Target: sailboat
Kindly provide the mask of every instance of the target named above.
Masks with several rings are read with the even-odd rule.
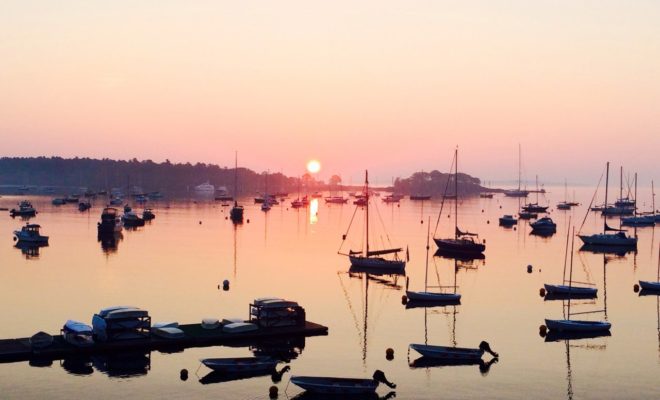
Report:
[[[230,211],[230,217],[233,223],[239,223],[243,221],[244,208],[238,204],[237,200],[238,196],[238,184],[237,182],[238,178],[237,157],[237,153],[236,151],[235,156],[234,193],[234,205]]]
[[[268,194],[268,171],[266,172],[265,181],[265,192],[263,197],[263,201],[261,204],[261,210],[265,212],[269,211],[271,208],[271,199],[269,195]]]
[[[636,199],[629,199],[629,189],[625,199],[623,196],[623,167],[621,167],[620,172],[620,188],[619,199],[615,201],[614,206],[608,206],[607,203],[602,211],[602,215],[632,215],[636,208]]]
[[[624,247],[632,247],[636,248],[637,244],[637,238],[628,236],[626,235],[624,230],[612,228],[607,225],[607,220],[604,216],[604,224],[603,233],[588,235],[578,235],[585,245],[613,247],[615,246]],[[607,197],[609,178],[609,162],[606,163],[606,177],[605,200],[605,207],[607,207]],[[615,232],[617,233],[607,233],[611,231]]]
[[[558,210],[570,210],[574,203],[568,202],[567,197],[567,182],[565,178],[565,192],[564,201],[561,202],[556,205],[558,206],[556,206]]]
[[[356,251],[351,250],[347,253],[338,252],[339,254],[348,256],[352,267],[367,269],[388,270],[401,271],[405,269],[406,261],[399,258],[399,253],[404,250],[401,248],[392,248],[377,250],[371,250],[369,240],[370,240],[369,231],[369,197],[370,199],[368,176],[368,171],[365,171],[365,184],[363,193],[365,197],[364,211],[365,219],[365,249]],[[342,236],[342,245],[346,239],[347,233]],[[393,258],[384,258],[385,255],[391,255]],[[348,229],[350,230],[350,224]]]
[[[521,189],[521,148],[519,143],[519,150],[518,177],[518,187],[517,189],[507,190],[504,191],[505,196],[510,197],[527,197],[529,193],[529,191]]]
[[[457,224],[458,206],[458,161],[457,154],[458,150],[456,148],[454,158],[454,166],[455,168],[454,179],[456,199],[454,200],[455,232],[454,238],[441,239],[434,237],[434,241],[440,251],[453,253],[466,254],[481,254],[485,249],[485,244],[477,242],[473,239],[478,235],[476,233],[464,232],[460,231]]]
[[[593,287],[574,286],[572,281],[570,281],[569,285],[566,285],[567,281],[565,276],[566,274],[568,247],[570,235],[570,218],[569,221],[569,227],[567,231],[565,256],[564,258],[563,279],[562,284],[558,285],[554,284],[544,284],[544,287],[547,293],[547,298],[552,299],[561,299],[569,297],[592,298],[597,296],[597,288]],[[577,282],[583,284],[592,285],[591,283]]]
[[[549,207],[547,206],[543,206],[539,205],[539,200],[538,196],[539,192],[538,183],[538,174],[536,177],[536,202],[534,203],[529,203],[523,206],[522,209],[523,211],[528,212],[534,213],[537,212],[542,212],[542,213],[546,212]]]
[[[637,208],[633,206],[634,211],[634,215],[631,217],[625,217],[621,218],[622,225],[637,227],[654,226],[656,221],[654,215],[647,214],[645,215],[638,215]],[[637,199],[637,173],[635,173],[635,179],[634,200],[626,199],[635,203]],[[654,203],[654,198],[653,201],[653,208],[655,208]]]
[[[456,287],[454,284],[454,293],[430,292],[428,290],[428,272],[429,260],[430,238],[430,217],[427,225],[428,229],[427,234],[426,253],[425,282],[424,291],[414,291],[406,290],[406,296],[411,301],[418,301],[428,303],[435,303],[460,302],[461,295],[455,292]],[[442,288],[440,285],[438,288]],[[408,285],[408,280],[406,282]]]
[[[571,297],[568,298],[568,311],[565,319],[545,319],[545,325],[550,331],[569,332],[583,333],[586,332],[594,332],[609,331],[611,327],[611,323],[604,321],[578,320],[571,320],[570,303],[571,305]],[[573,262],[573,256],[574,234],[573,236],[571,247],[571,254],[569,278],[569,291],[571,290],[572,284]],[[579,313],[574,313],[575,315]]]

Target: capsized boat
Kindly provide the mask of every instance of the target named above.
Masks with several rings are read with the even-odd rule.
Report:
[[[373,375],[372,379],[347,378],[335,377],[296,376],[291,377],[290,382],[310,392],[321,394],[348,395],[357,395],[374,393],[380,383],[384,383],[391,388],[395,388],[396,385],[388,381],[382,371],[376,370]]]
[[[274,370],[279,360],[264,356],[259,356],[257,357],[220,358],[208,358],[202,359],[199,361],[211,370],[229,373],[251,371],[249,372],[269,371]]]
[[[19,242],[26,243],[30,243],[44,245],[48,244],[49,237],[40,234],[40,230],[41,226],[37,224],[27,224],[22,227],[20,231],[14,231],[14,235]]]
[[[62,329],[62,335],[65,341],[77,347],[88,347],[94,344],[92,327],[79,321],[67,320]]]

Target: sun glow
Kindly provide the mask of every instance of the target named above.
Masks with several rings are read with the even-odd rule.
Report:
[[[310,173],[317,173],[320,171],[321,167],[321,165],[319,161],[315,160],[310,160],[307,164],[307,171]]]

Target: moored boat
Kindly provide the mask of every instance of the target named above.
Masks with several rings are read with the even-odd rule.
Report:
[[[29,200],[23,200],[18,204],[18,208],[14,208],[10,210],[10,216],[13,217],[19,216],[26,217],[35,216],[37,212]]]
[[[515,218],[511,215],[505,215],[499,218],[499,225],[507,227],[513,226],[513,225],[517,224],[517,219]]]
[[[591,332],[608,331],[611,327],[611,323],[604,321],[577,320],[561,319],[559,320],[545,319],[545,324],[548,329],[552,331],[573,332]]]
[[[410,344],[409,347],[425,357],[436,359],[456,360],[473,361],[480,360],[485,352],[489,352],[494,357],[498,357],[498,353],[491,350],[489,344],[483,340],[477,348],[462,348],[458,347],[442,346],[419,344]]]
[[[209,358],[201,359],[200,362],[214,371],[230,373],[251,371],[249,372],[269,371],[274,370],[278,363],[278,360],[265,356],[260,356],[256,357],[246,357],[224,358]]]
[[[31,243],[35,244],[44,245],[48,244],[49,237],[40,234],[40,230],[41,226],[37,224],[27,224],[22,227],[20,231],[14,231],[14,235],[19,242],[26,243]]]
[[[290,382],[312,393],[342,395],[361,395],[374,393],[381,382],[393,389],[397,386],[387,380],[381,370],[375,371],[372,379],[349,378],[333,377],[297,376],[292,376]]]

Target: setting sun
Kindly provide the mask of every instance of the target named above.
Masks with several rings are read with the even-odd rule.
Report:
[[[315,160],[310,160],[307,164],[307,168],[308,172],[313,173],[317,173],[320,171],[321,167],[321,165],[319,161]]]

